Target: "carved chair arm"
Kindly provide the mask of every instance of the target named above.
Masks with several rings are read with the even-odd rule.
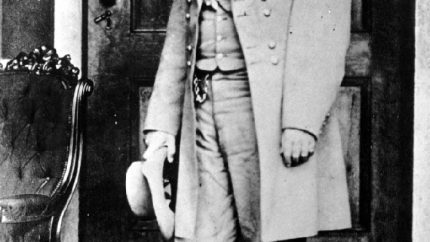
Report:
[[[93,81],[86,79],[79,80],[74,93],[72,111],[72,124],[71,137],[69,149],[68,161],[63,171],[63,173],[56,187],[51,194],[51,198],[47,209],[55,213],[59,213],[59,216],[54,217],[52,223],[51,235],[50,236],[52,241],[60,241],[61,229],[61,225],[66,211],[78,184],[80,174],[82,158],[83,158],[84,133],[86,100],[93,90]]]

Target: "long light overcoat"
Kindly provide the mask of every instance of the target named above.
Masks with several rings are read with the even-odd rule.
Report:
[[[329,114],[344,75],[345,57],[349,41],[351,0],[231,0],[232,13],[243,51],[248,72],[254,113],[260,162],[261,186],[261,221],[263,242],[315,235],[319,230],[329,230],[347,228],[351,222],[345,171],[337,118]],[[175,223],[175,233],[177,237],[193,238],[195,226],[198,178],[195,151],[195,120],[191,81],[193,76],[199,28],[198,20],[202,0],[174,0],[169,19],[166,39],[147,114],[145,130],[159,130],[174,134],[180,139],[178,186]],[[291,127],[307,130],[319,136],[315,155],[307,163],[296,168],[287,168],[283,165],[280,154],[282,129]]]

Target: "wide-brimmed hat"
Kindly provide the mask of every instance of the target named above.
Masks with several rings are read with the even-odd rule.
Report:
[[[163,174],[163,170],[167,152],[165,147],[162,147],[152,152],[152,154],[148,155],[149,159],[142,161],[136,161],[131,164],[127,171],[126,178],[126,190],[128,202],[133,213],[145,219],[156,219],[162,236],[166,239],[170,239],[173,237],[174,227],[174,214],[169,206],[170,200],[166,199],[165,194]]]

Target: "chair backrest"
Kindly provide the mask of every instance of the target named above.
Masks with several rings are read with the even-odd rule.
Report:
[[[72,107],[74,88],[65,80],[51,76],[38,76],[20,72],[0,73],[0,197],[22,194],[36,194],[51,195],[61,178],[68,160],[71,135]]]
[[[0,72],[0,197],[4,203],[20,201],[23,205],[38,198],[49,199],[41,214],[31,219],[42,219],[50,217],[48,236],[50,241],[60,241],[60,231],[63,218],[68,205],[77,186],[83,156],[86,97],[92,92],[93,86],[91,80],[83,79],[77,81],[73,78],[61,76],[37,75],[20,72]],[[25,231],[18,226],[9,231]],[[38,208],[40,204],[31,203],[34,208]]]

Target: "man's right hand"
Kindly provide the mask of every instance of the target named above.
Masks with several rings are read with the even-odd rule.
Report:
[[[175,137],[174,135],[161,131],[149,131],[146,135],[145,139],[145,143],[147,146],[147,148],[143,155],[143,159],[146,160],[150,159],[154,152],[161,148],[166,147],[167,149],[167,158],[170,163],[172,163],[174,159],[175,151],[176,153]]]

